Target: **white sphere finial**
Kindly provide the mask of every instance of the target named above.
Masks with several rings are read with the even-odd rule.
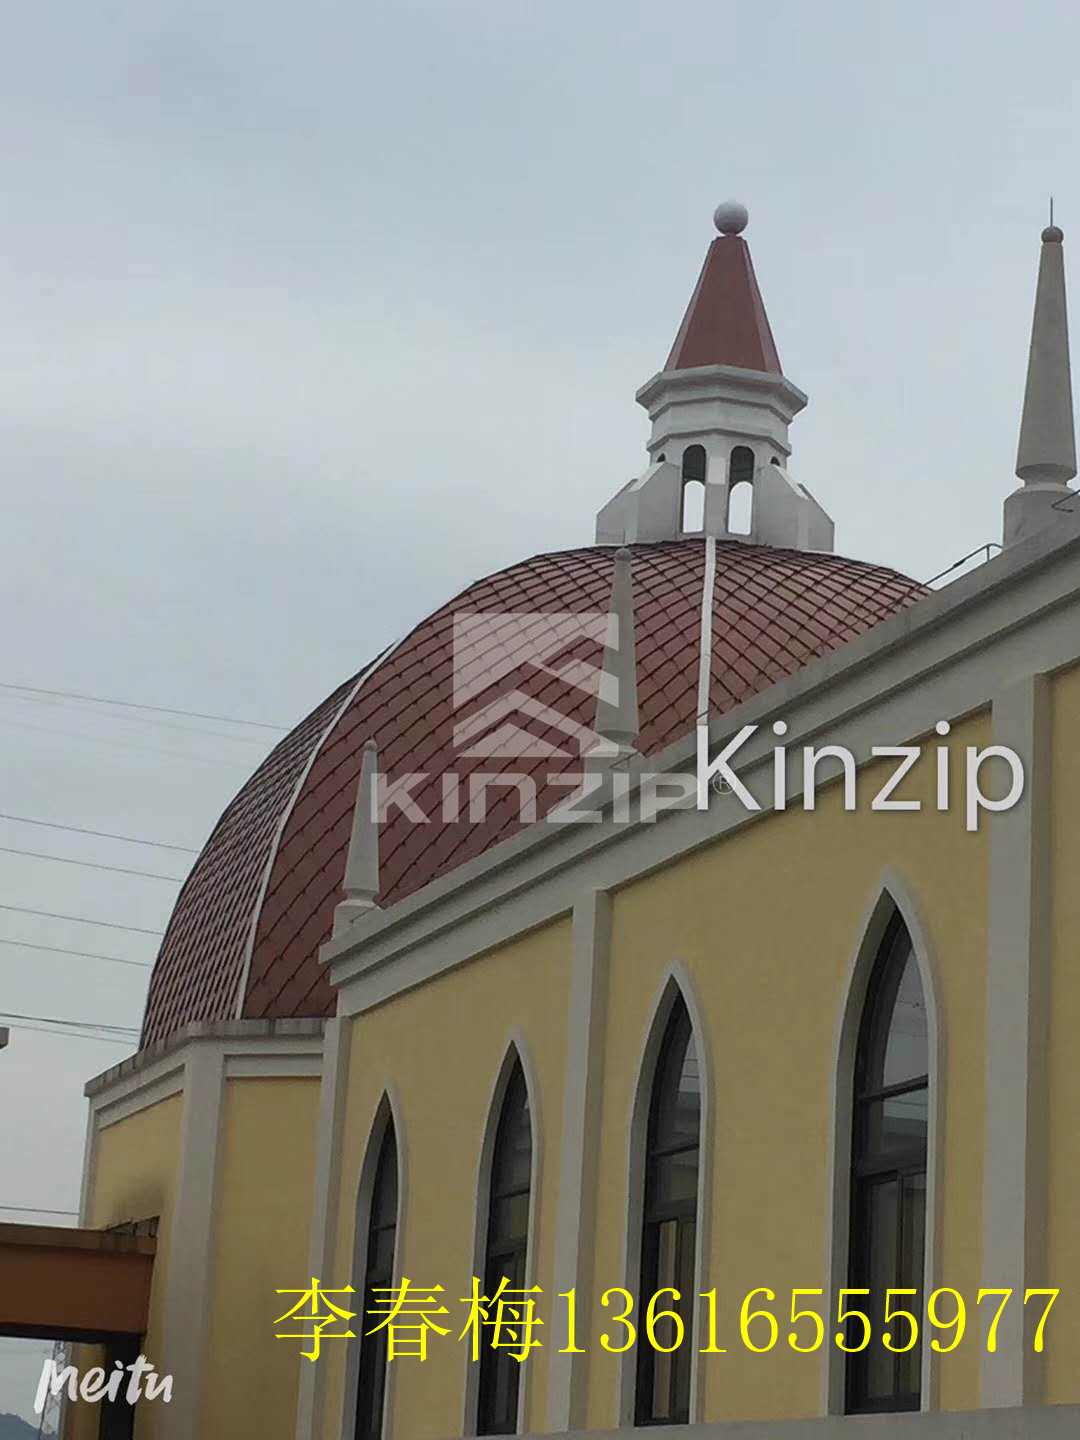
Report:
[[[747,208],[740,202],[730,199],[722,202],[715,209],[713,218],[715,226],[720,233],[726,235],[737,235],[745,229],[749,218]]]

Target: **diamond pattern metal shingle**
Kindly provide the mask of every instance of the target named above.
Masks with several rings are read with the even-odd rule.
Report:
[[[424,814],[439,816],[444,772],[461,776],[461,819],[418,824],[394,811],[380,830],[381,904],[390,905],[519,829],[519,796],[513,787],[488,789],[486,818],[468,821],[468,775],[511,770],[534,777],[540,816],[569,794],[547,778],[581,768],[577,756],[466,757],[454,748],[453,638],[454,615],[607,611],[614,552],[594,547],[533,558],[472,585],[419,626],[358,684],[355,678],[336,691],[276,747],[225,811],[183,888],[163,941],[148,997],[142,1044],[159,1040],[191,1021],[231,1018],[330,1015],[334,998],[316,957],[328,935],[341,887],[363,742],[373,736],[379,745],[380,768],[391,780],[413,771],[428,776],[410,792]],[[890,570],[838,557],[719,542],[714,584],[710,700],[712,714],[722,713],[922,596],[924,587]],[[653,754],[692,728],[696,717],[705,545],[695,539],[634,546],[635,633],[642,751]],[[511,686],[522,697],[588,727],[596,700],[537,667],[522,667]],[[515,717],[535,740],[567,750],[564,730]],[[585,638],[564,653],[597,664],[600,644]],[[479,706],[506,687],[495,686],[474,699]]]

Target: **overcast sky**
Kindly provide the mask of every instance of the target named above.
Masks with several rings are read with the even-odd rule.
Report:
[[[0,685],[79,692],[286,726],[462,584],[534,552],[590,542],[595,511],[642,463],[646,423],[633,391],[662,365],[709,241],[713,205],[732,194],[750,207],[748,239],[786,373],[811,399],[793,427],[793,470],[836,518],[838,550],[928,578],[1000,532],[1000,505],[1011,485],[1040,231],[1054,190],[1070,279],[1080,95],[1075,83],[1080,11],[1053,3],[874,6],[858,3],[596,0],[396,0],[390,5],[232,0],[45,0],[8,9],[0,69],[0,457],[4,502],[0,539]],[[0,687],[0,812],[196,848],[275,732],[59,701]],[[78,1204],[86,1078],[122,1058],[129,1045],[16,1030],[0,1061],[0,1204],[71,1211]],[[0,944],[0,1010],[137,1027],[149,970]],[[0,853],[1,902],[154,931],[162,929],[177,885]],[[192,856],[1,821],[0,845],[181,877]],[[0,910],[0,937],[150,962],[155,937]],[[0,1408],[27,1412],[39,1362],[0,1339]]]

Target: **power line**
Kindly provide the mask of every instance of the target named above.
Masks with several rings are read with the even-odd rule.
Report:
[[[182,877],[175,877],[153,872],[147,872],[136,869],[112,866],[107,864],[51,855],[18,848],[0,845],[0,854],[9,854],[70,865],[134,877],[147,878],[174,883],[182,883]]]
[[[9,690],[58,698],[84,701],[143,711],[150,713],[168,714],[217,722],[243,725],[283,732],[287,731],[289,727],[235,717],[139,703],[81,693],[35,687],[0,681],[0,689]]]
[[[137,1027],[118,1026],[100,1022],[84,1022],[54,1017],[12,1012],[0,1012],[0,1020],[16,1022],[37,1022],[69,1028],[78,1028],[129,1035],[136,1035],[140,1033]]]
[[[153,963],[99,954],[92,952],[83,952],[73,949],[37,944],[0,937],[0,945],[4,945],[44,952],[110,962],[140,968],[152,968]]]
[[[238,757],[233,758],[217,755],[196,754],[189,751],[178,751],[160,746],[144,744],[130,739],[118,739],[107,736],[64,730],[32,723],[0,718],[0,724],[10,728],[19,728],[33,733],[60,736],[85,743],[108,746],[129,752],[138,751],[150,754],[157,754],[201,764],[221,765],[250,770],[249,760]]]
[[[78,917],[30,908],[0,903],[0,910],[32,915],[64,921],[71,921],[101,927],[160,937],[164,932],[112,922],[106,922],[85,917]]]
[[[71,1030],[48,1029],[44,1027],[31,1024],[14,1023],[12,1028],[23,1031],[31,1031],[59,1037],[93,1041],[120,1046],[124,1046],[130,1043],[127,1037],[88,1033]]]
[[[264,738],[207,728],[203,726],[189,726],[168,721],[153,715],[134,714],[122,717],[108,716],[90,707],[86,702],[74,700],[58,700],[34,694],[9,693],[1,698],[18,703],[37,704],[52,712],[64,713],[77,709],[78,715],[90,718],[118,720],[160,727],[187,734],[223,738],[235,743],[262,744]]]
[[[196,848],[181,846],[119,834],[52,822],[0,812],[0,820],[52,829],[94,837],[120,841],[150,847],[191,854],[200,853]]]

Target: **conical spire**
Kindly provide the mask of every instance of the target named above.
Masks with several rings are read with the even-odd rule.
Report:
[[[1052,224],[1043,231],[1027,376],[1016,469],[1017,476],[1026,481],[1069,481],[1077,474],[1063,251],[1063,231]]]
[[[720,365],[778,375],[783,373],[748,248],[741,234],[749,220],[746,208],[736,201],[726,201],[715,209],[714,222],[720,233],[709,246],[701,272],[665,366],[665,371]]]
[[[617,758],[633,752],[639,734],[632,580],[632,552],[621,546],[615,553],[608,628],[601,671],[594,729],[605,745],[603,754]]]
[[[344,900],[338,904],[335,914],[335,931],[339,930],[376,906],[379,887],[379,840],[375,809],[378,775],[378,754],[375,740],[369,738],[364,744],[361,772],[358,784],[343,885]]]
[[[1015,473],[1025,484],[1008,498],[1005,507],[1005,544],[1015,543],[1059,517],[1060,496],[1068,493],[1067,482],[1077,474],[1062,230],[1053,223],[1043,230],[1025,390]]]

